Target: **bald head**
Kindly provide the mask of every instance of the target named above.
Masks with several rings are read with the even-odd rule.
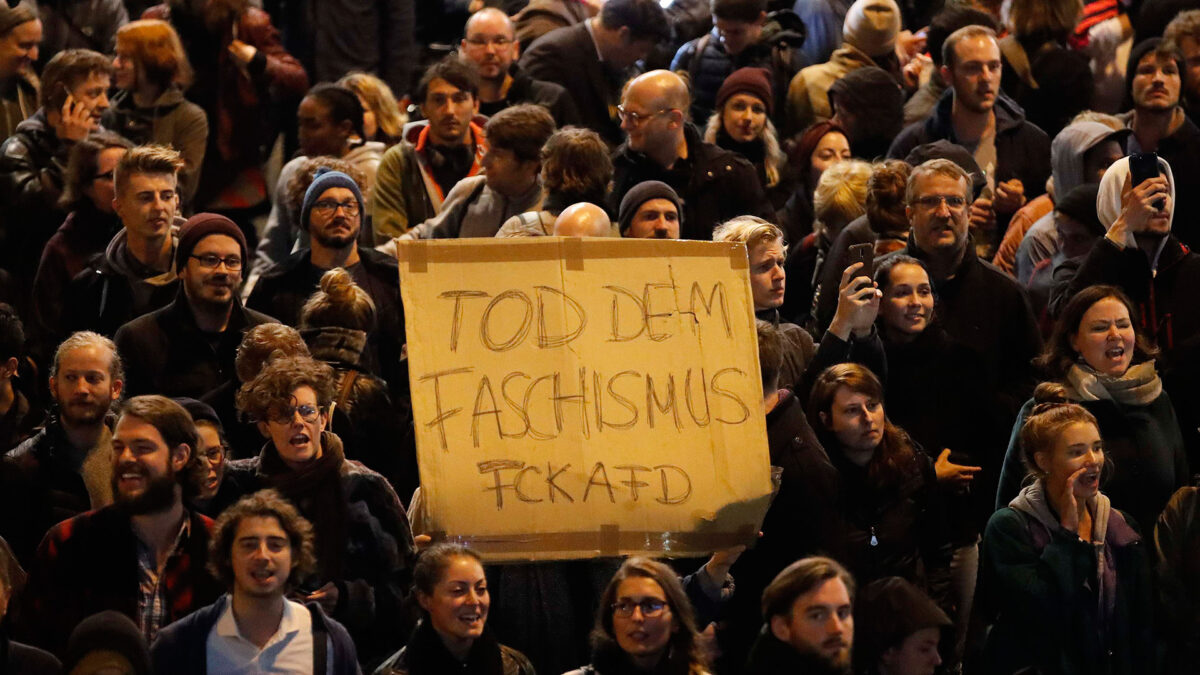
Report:
[[[576,237],[607,237],[614,236],[611,222],[606,212],[598,206],[587,202],[581,202],[570,206],[561,213],[555,222],[553,234],[557,236]]]
[[[519,51],[513,23],[505,13],[495,8],[486,8],[472,15],[466,24],[463,39],[460,44],[460,57],[476,64],[481,79],[485,82],[500,83],[507,77],[513,62],[517,59]]]
[[[669,70],[655,70],[643,74],[630,81],[625,90],[623,101],[642,104],[655,110],[664,109],[678,109],[686,112],[690,105],[690,99],[687,86],[680,76]]]

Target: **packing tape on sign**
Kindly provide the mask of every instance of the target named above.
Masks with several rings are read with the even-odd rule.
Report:
[[[564,261],[564,265],[567,270],[580,271],[584,270],[583,239],[579,237],[567,237],[562,242],[562,256]]]
[[[744,269],[749,268],[747,247],[743,244],[739,243],[734,245],[730,250],[730,265],[731,269]]]
[[[398,261],[408,263],[408,271],[411,273],[425,273],[428,269],[428,244],[414,241],[404,242],[397,239],[396,244]]]
[[[618,555],[621,548],[620,543],[621,536],[619,526],[615,524],[605,524],[600,526],[599,539],[599,547],[601,555],[608,556],[613,556]]]
[[[429,532],[434,543],[447,540],[468,545],[483,553],[514,554],[527,554],[595,551],[600,556],[618,556],[624,553],[642,552],[669,556],[676,553],[686,557],[700,555],[742,544],[753,545],[757,538],[757,528],[752,525],[744,525],[733,531],[717,532],[673,532],[621,530],[618,525],[602,525],[599,531],[466,536],[450,535],[443,531]]]

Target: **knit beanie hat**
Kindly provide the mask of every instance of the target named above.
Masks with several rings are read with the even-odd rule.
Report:
[[[214,425],[219,432],[223,435],[224,431],[223,426],[219,417],[215,411],[209,404],[193,398],[187,397],[176,397],[173,400],[181,405],[190,415],[194,423],[206,422]]]
[[[333,170],[327,167],[320,167],[314,175],[314,179],[305,194],[302,204],[300,223],[302,229],[307,231],[309,226],[309,220],[312,207],[326,190],[337,187],[349,189],[354,195],[358,204],[360,217],[362,217],[363,207],[363,199],[361,191],[354,179],[342,172]]]
[[[683,214],[682,201],[676,192],[668,185],[659,181],[644,181],[636,185],[625,194],[620,203],[618,220],[620,232],[624,235],[628,230],[632,222],[632,219],[642,204],[653,199],[667,199],[674,204],[679,215],[680,224],[683,222]]]
[[[725,79],[717,94],[715,111],[722,111],[727,100],[736,94],[743,93],[752,95],[764,103],[768,116],[773,115],[773,97],[772,88],[768,71],[763,68],[747,67],[736,70]]]
[[[895,0],[856,0],[847,12],[843,27],[843,40],[871,57],[886,56],[894,49],[896,39],[901,27],[901,18],[900,9]]]
[[[117,666],[122,672],[132,672],[138,675],[149,675],[151,671],[149,652],[145,639],[137,625],[125,615],[117,611],[107,610],[88,617],[78,624],[69,638],[66,656],[63,661],[64,672],[78,673],[89,675]]]
[[[213,213],[197,213],[187,220],[180,229],[178,243],[176,247],[175,267],[177,273],[184,267],[192,252],[201,240],[210,235],[218,234],[228,236],[236,240],[239,245],[244,267],[249,263],[248,258],[247,244],[244,235],[239,227],[231,220],[225,216]]]
[[[1081,224],[1086,226],[1092,233],[1102,236],[1107,232],[1099,218],[1096,206],[1099,189],[1099,184],[1095,183],[1080,184],[1058,198],[1054,205],[1055,211],[1062,213]]]
[[[36,20],[38,18],[34,11],[24,4],[19,5],[11,8],[4,4],[0,4],[0,36],[5,36],[19,25]]]

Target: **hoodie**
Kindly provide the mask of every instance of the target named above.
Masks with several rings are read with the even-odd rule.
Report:
[[[180,174],[184,203],[190,205],[200,179],[200,168],[203,164],[209,132],[208,120],[203,109],[184,98],[182,89],[178,86],[170,86],[148,107],[137,107],[132,93],[122,90],[113,95],[111,106],[102,117],[105,128],[116,132],[138,144],[154,143],[173,147],[180,152],[186,165]]]

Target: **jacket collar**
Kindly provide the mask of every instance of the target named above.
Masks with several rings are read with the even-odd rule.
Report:
[[[200,335],[201,331],[197,324],[184,288],[181,282],[176,292],[176,296],[172,302],[164,308],[161,317],[164,323],[172,326],[182,332]],[[250,324],[246,311],[237,293],[233,293],[233,304],[224,335],[237,335],[239,340],[244,328]]]
[[[948,86],[941,96],[934,110],[925,123],[927,131],[932,138],[944,138],[956,144],[961,144],[955,134],[952,116],[954,89]],[[1025,115],[1019,105],[1002,92],[999,91],[993,109],[995,120],[995,132],[996,136],[1014,131],[1025,122]]]

